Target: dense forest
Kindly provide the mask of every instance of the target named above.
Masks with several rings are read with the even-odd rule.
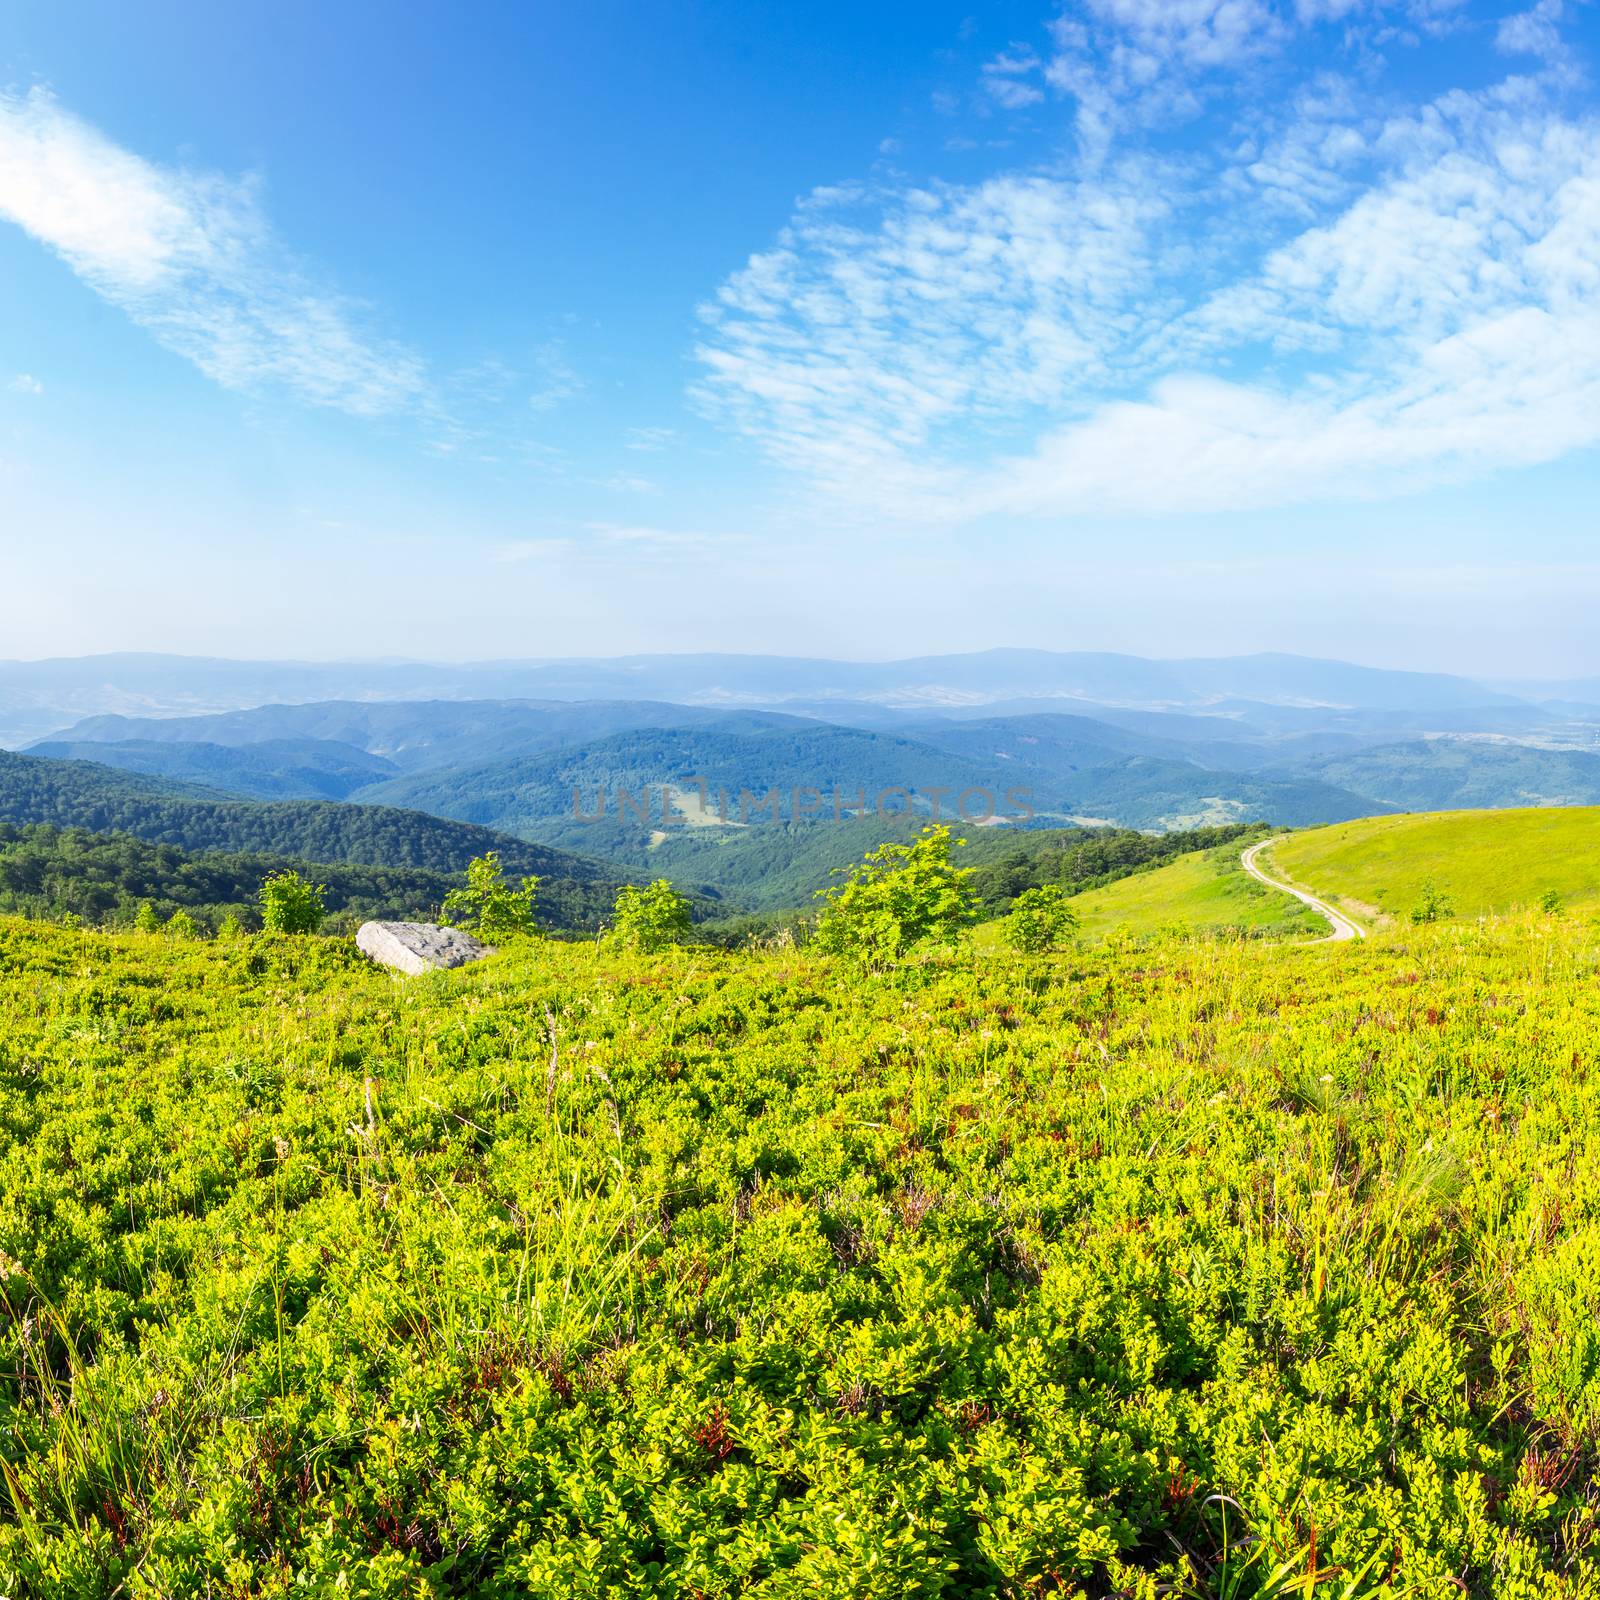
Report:
[[[394,764],[353,746],[328,740],[286,739],[264,741],[240,748],[211,743],[146,739],[106,743],[65,740],[46,741],[32,747],[27,753],[56,760],[85,761],[107,767],[205,785],[236,797],[266,800],[305,799],[343,800],[362,787],[397,774]]]
[[[460,873],[473,858],[497,849],[508,872],[584,882],[617,880],[620,874],[607,865],[463,823],[396,808],[320,801],[257,802],[214,797],[196,788],[77,761],[52,761],[0,751],[0,818],[15,824],[36,823],[128,834],[185,849],[274,854],[306,860]]]
[[[366,919],[433,919],[448,891],[460,885],[461,875],[423,868],[320,863],[265,852],[189,852],[176,845],[146,841],[125,833],[99,833],[77,828],[0,824],[0,910],[40,919],[74,917],[93,924],[130,925],[140,905],[149,902],[164,921],[181,908],[204,932],[214,932],[231,911],[248,929],[259,925],[256,901],[263,880],[272,873],[293,869],[324,886],[328,918],[323,931],[348,931]],[[598,927],[611,907],[617,880],[543,878],[538,893],[538,919],[550,931],[585,931]]]

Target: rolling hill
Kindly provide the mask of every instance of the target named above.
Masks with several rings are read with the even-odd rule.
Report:
[[[203,930],[215,931],[228,911],[253,926],[259,888],[267,875],[291,869],[323,885],[331,928],[348,927],[368,918],[434,917],[448,892],[460,884],[460,875],[416,869],[314,863],[265,853],[191,852],[169,844],[156,844],[129,835],[0,823],[0,911],[42,918],[76,917],[87,923],[129,922],[137,905],[149,900],[163,921],[181,908],[192,915]],[[597,885],[559,885],[540,907],[547,925],[556,928],[591,927],[608,908]]]
[[[777,789],[787,819],[795,789],[817,791],[828,808],[837,789],[846,811],[863,795],[869,809],[886,790],[909,791],[926,799],[937,788],[952,796],[967,787],[992,789],[1001,804],[1009,773],[891,735],[824,725],[787,722],[750,731],[666,728],[634,730],[542,755],[390,781],[363,791],[362,799],[417,808],[607,855],[650,836],[659,820],[659,799],[649,822],[621,819],[615,797],[619,788],[635,795],[647,786],[669,784],[694,804],[675,813],[674,822],[726,815],[732,822],[749,821],[755,800]],[[583,810],[592,812],[602,788],[610,798],[604,821],[582,822],[574,817],[574,791]],[[691,778],[708,780],[708,809],[702,814]],[[902,795],[894,795],[884,805],[905,805]],[[741,810],[741,790],[753,797]]]
[[[607,865],[485,829],[397,808],[316,801],[261,802],[219,798],[211,792],[93,764],[0,752],[0,821],[125,832],[150,841],[188,848],[268,853],[310,861],[461,872],[472,858],[499,849],[507,871],[575,882],[615,881],[619,875]]]
[[[123,770],[202,783],[237,796],[258,799],[343,799],[355,790],[397,775],[399,769],[391,762],[346,743],[315,739],[272,739],[237,747],[205,742],[181,742],[139,738],[116,741],[70,740],[46,741],[29,748],[28,754],[56,760],[84,760]]]
[[[1051,726],[1029,744],[1028,719],[1017,719],[1000,737],[982,727],[969,739],[958,725],[945,746],[864,729],[782,721],[735,732],[724,728],[634,730],[564,750],[455,771],[417,774],[358,791],[360,800],[401,805],[515,832],[569,849],[635,862],[638,850],[655,847],[659,805],[651,822],[617,817],[615,794],[669,783],[685,794],[692,776],[708,780],[709,808],[690,807],[673,821],[741,821],[740,792],[780,791],[787,820],[796,788],[820,791],[827,810],[836,791],[850,810],[853,796],[864,794],[870,808],[876,796],[893,789],[910,790],[925,812],[939,795],[947,815],[967,789],[989,793],[1000,817],[1026,822],[1071,821],[1165,829],[1255,819],[1293,826],[1370,814],[1373,802],[1315,779],[1275,779],[1211,770],[1187,761],[1121,751],[1136,739],[1109,729],[1102,745]],[[574,816],[573,792],[591,811],[602,788],[613,800],[604,822],[578,822]],[[967,809],[975,817],[984,803],[975,798]]]
[[[1266,863],[1280,876],[1312,890],[1372,927],[1403,924],[1429,883],[1452,902],[1454,916],[1468,919],[1534,907],[1552,890],[1568,911],[1600,909],[1600,807],[1568,807],[1401,815],[1375,818],[1289,835],[1265,851]]]
[[[1588,750],[1544,748],[1497,739],[1440,737],[1377,747],[1298,765],[1288,771],[1355,791],[1400,810],[1423,811],[1489,807],[1592,805],[1600,802],[1600,754]]]
[[[1070,905],[1080,919],[1079,936],[1094,942],[1122,929],[1137,935],[1167,932],[1313,938],[1326,932],[1326,922],[1288,896],[1270,889],[1248,876],[1241,867],[1238,842],[1186,854],[1166,864],[1135,873],[1073,897]]]
[[[786,716],[644,701],[449,700],[341,701],[267,705],[211,715],[151,717],[100,715],[82,720],[50,743],[130,745],[204,743],[238,749],[293,742],[309,749],[331,742],[337,752],[353,747],[385,762],[387,775],[466,767],[516,756],[523,757],[637,728],[724,726],[732,730],[801,722]],[[35,745],[30,753],[54,753]]]
[[[1000,717],[919,721],[895,730],[907,738],[985,764],[1015,764],[1061,777],[1138,755],[1192,762],[1199,760],[1191,746],[1153,733],[1136,731],[1084,716],[1055,712]]]

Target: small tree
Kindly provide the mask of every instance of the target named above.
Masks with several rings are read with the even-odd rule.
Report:
[[[878,960],[890,959],[922,944],[952,944],[977,916],[976,900],[970,884],[974,869],[954,867],[949,859],[952,843],[949,826],[927,826],[911,844],[885,844],[867,855],[857,866],[844,870],[846,882],[818,892],[825,904],[818,921],[815,942],[820,949]]]
[[[614,904],[611,937],[625,947],[645,952],[654,952],[681,942],[691,927],[691,902],[666,879],[659,879],[644,887],[626,885],[620,889]]]
[[[133,926],[140,932],[153,933],[160,931],[161,919],[153,903],[147,900],[140,903],[135,914]]]
[[[1078,918],[1059,885],[1047,885],[1022,891],[1013,901],[1010,912],[1001,922],[1001,937],[1013,948],[1026,954],[1039,954],[1056,947],[1078,927]]]
[[[291,869],[270,875],[263,883],[259,895],[263,930],[272,933],[294,934],[315,933],[320,926],[325,913],[324,886],[310,882]]]
[[[198,935],[198,930],[193,918],[185,909],[179,907],[168,920],[165,930],[168,936],[177,939],[195,939]]]
[[[492,851],[468,863],[466,888],[449,891],[442,904],[446,924],[465,928],[488,943],[499,945],[538,935],[535,906],[539,878],[524,876],[520,888],[514,890],[504,878],[499,853]]]
[[[1419,897],[1410,910],[1410,919],[1413,924],[1423,924],[1432,923],[1453,914],[1453,903],[1448,894],[1438,888],[1430,877],[1422,885]]]
[[[243,924],[237,912],[230,909],[218,927],[217,936],[219,940],[234,940],[243,936],[245,931]]]
[[[1556,888],[1548,888],[1541,896],[1539,902],[1539,909],[1547,915],[1555,916],[1561,914],[1564,908],[1564,902],[1561,894]]]

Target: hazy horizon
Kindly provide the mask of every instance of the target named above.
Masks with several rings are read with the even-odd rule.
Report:
[[[601,664],[646,659],[721,659],[755,661],[810,661],[835,665],[892,665],[904,661],[952,659],[1009,653],[1069,656],[1119,656],[1131,661],[1172,664],[1241,660],[1276,656],[1374,671],[1457,677],[1492,688],[1521,684],[1530,689],[1566,681],[1577,682],[1600,678],[1600,653],[1594,657],[1595,669],[1564,674],[1510,674],[1477,672],[1441,665],[1394,663],[1338,656],[1316,656],[1301,650],[1233,650],[1202,654],[1171,654],[1153,651],[1106,651],[1006,643],[961,650],[918,650],[902,653],[848,656],[807,652],[695,649],[559,655],[495,656],[431,654],[350,655],[229,655],[155,649],[110,650],[34,657],[0,657],[0,667],[25,667],[133,658],[267,666],[481,668],[532,667],[569,664]]]

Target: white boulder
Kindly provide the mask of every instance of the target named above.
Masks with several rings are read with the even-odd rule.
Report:
[[[409,975],[416,975],[430,970],[454,968],[478,960],[491,953],[491,948],[458,929],[420,922],[390,922],[370,921],[361,925],[356,935],[357,947],[374,961]]]

